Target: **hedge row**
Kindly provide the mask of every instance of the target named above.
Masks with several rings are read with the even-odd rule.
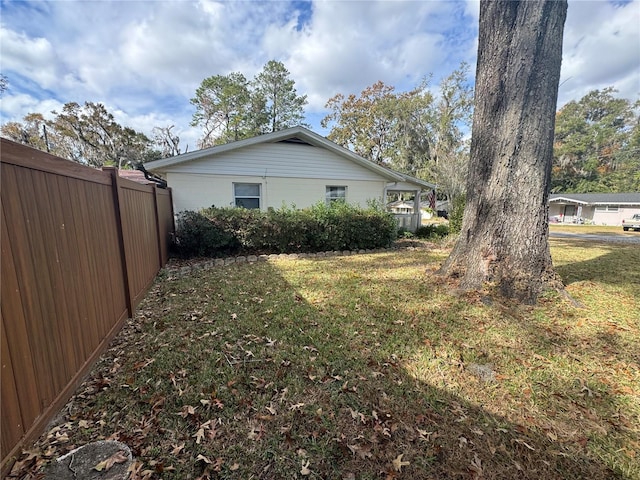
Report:
[[[242,253],[293,253],[384,248],[391,246],[397,235],[397,225],[393,216],[375,204],[363,209],[341,202],[332,202],[330,206],[319,203],[307,209],[298,210],[293,208],[270,209],[266,212],[239,208],[222,208],[212,207],[196,212],[190,211],[182,212],[178,217],[174,247],[177,254],[182,257],[205,256],[216,257]]]

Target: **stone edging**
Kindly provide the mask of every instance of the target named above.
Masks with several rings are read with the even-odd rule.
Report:
[[[208,270],[212,268],[228,266],[234,264],[252,263],[270,261],[280,259],[308,259],[325,258],[366,254],[381,253],[402,250],[420,250],[420,247],[408,246],[410,247],[399,247],[372,249],[333,251],[313,253],[270,254],[239,256],[213,259],[199,262],[191,265],[176,267],[165,267],[162,271],[167,273],[172,276],[184,276],[197,271]]]

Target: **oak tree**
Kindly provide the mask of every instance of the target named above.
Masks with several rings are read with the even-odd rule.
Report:
[[[73,101],[65,104],[60,112],[53,111],[54,118],[48,121],[41,113],[28,113],[21,122],[9,122],[1,126],[0,133],[5,137],[64,158],[98,168],[104,165],[114,165],[120,168],[132,167],[141,162],[159,158],[159,153],[152,148],[152,142],[144,134],[129,127],[120,125],[103,104],[86,102],[83,106]]]
[[[570,101],[559,110],[556,117],[554,152],[554,161],[552,175],[552,192],[571,192],[578,193],[601,192],[627,192],[640,190],[640,150],[634,138],[640,130],[640,115],[638,111],[639,101],[635,106],[629,99],[617,98],[615,89],[609,87],[601,90],[593,90],[577,101]]]
[[[395,146],[395,141],[398,106],[398,96],[395,92],[395,87],[387,85],[383,81],[379,81],[365,88],[357,98],[353,93],[345,98],[343,94],[338,94],[328,100],[325,106],[331,112],[321,120],[321,127],[326,128],[333,123],[332,128],[327,138],[344,147],[350,149],[359,155],[381,165],[391,163]]]
[[[462,289],[478,289],[486,282],[493,282],[503,296],[527,303],[535,303],[542,292],[549,288],[563,288],[553,268],[548,242],[548,201],[553,150],[554,123],[562,53],[562,40],[567,8],[566,0],[517,1],[505,0],[481,1],[479,21],[479,38],[470,162],[462,229],[453,251],[439,272],[447,276],[459,278]]]

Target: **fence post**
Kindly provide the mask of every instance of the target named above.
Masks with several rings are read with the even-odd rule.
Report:
[[[124,228],[121,209],[122,202],[121,187],[120,187],[118,171],[117,167],[102,167],[102,170],[107,172],[111,175],[114,207],[117,227],[120,255],[123,273],[123,284],[125,296],[126,306],[129,318],[133,318],[134,311],[133,306],[133,297],[130,284],[127,258],[125,241]]]
[[[163,239],[163,234],[160,221],[160,217],[158,197],[158,186],[154,184],[153,186],[154,206],[155,219],[157,234],[158,249],[159,259],[159,269],[163,268],[163,248],[164,244]]]

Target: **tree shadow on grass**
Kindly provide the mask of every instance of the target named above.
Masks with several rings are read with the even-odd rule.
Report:
[[[555,270],[562,278],[566,285],[585,281],[600,282],[606,284],[622,286],[631,290],[636,295],[640,296],[640,247],[633,245],[604,245],[589,243],[581,243],[573,242],[561,244],[569,248],[596,248],[603,249],[608,253],[582,261],[573,261],[555,266]]]
[[[538,353],[545,344],[535,345],[536,327],[505,313],[505,320],[522,334],[494,351],[477,339],[485,335],[491,343],[493,328],[479,304],[463,298],[453,303],[437,293],[434,286],[407,273],[420,259],[372,255],[311,262],[239,265],[157,282],[146,298],[135,320],[126,327],[66,408],[66,417],[51,439],[44,436],[39,444],[43,451],[53,446],[61,452],[91,440],[114,438],[129,444],[139,462],[132,478],[310,478],[513,479],[623,478],[587,449],[594,436],[583,420],[559,409],[576,401],[569,392],[578,387],[559,380],[552,393],[572,397],[558,404],[558,425],[545,424],[526,414],[533,411],[537,363],[528,358],[503,362],[498,355],[514,348]],[[531,369],[529,397],[504,378],[480,379],[468,369],[471,362],[492,364],[498,374],[511,375],[500,367]],[[555,348],[568,350],[571,336],[558,333]],[[579,434],[572,436],[558,426],[574,419]],[[592,405],[586,402],[578,415],[587,416]],[[69,443],[55,443],[61,434],[69,437]],[[424,302],[409,301],[417,293],[424,296]],[[404,280],[418,284],[403,290]],[[602,393],[588,383],[593,396]]]

